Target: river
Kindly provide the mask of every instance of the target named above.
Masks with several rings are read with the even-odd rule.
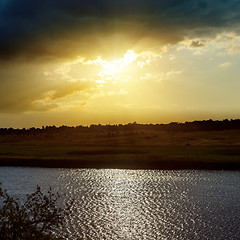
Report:
[[[0,167],[0,181],[10,195],[24,199],[25,194],[34,192],[38,184],[45,192],[51,186],[54,191],[64,194],[64,201],[74,198],[73,213],[67,217],[67,229],[70,234],[70,239],[85,239],[98,240],[102,239],[125,240],[188,239],[240,239],[240,171],[215,171],[181,170],[177,171],[153,170],[79,169],[59,169],[12,167]]]

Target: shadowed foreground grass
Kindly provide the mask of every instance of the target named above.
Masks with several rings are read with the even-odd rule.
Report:
[[[0,146],[0,165],[5,166],[21,166],[44,167],[56,167],[79,168],[116,168],[139,169],[240,169],[240,147],[224,146],[171,146],[145,147],[141,146],[115,147],[101,147],[55,146]]]

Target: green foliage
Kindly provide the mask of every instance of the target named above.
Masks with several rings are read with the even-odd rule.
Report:
[[[48,194],[43,194],[39,186],[38,185],[35,192],[27,196],[27,200],[22,204],[19,203],[19,199],[14,199],[13,197],[9,196],[6,190],[3,190],[0,182],[0,240],[32,240],[36,239],[41,240],[50,240],[62,239],[66,237],[64,232],[62,228],[64,224],[64,220],[66,215],[70,213],[70,209],[72,202],[65,206],[64,208],[58,207],[60,197],[58,193],[54,194],[51,189],[46,193]]]

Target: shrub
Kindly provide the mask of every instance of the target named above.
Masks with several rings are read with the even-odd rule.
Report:
[[[3,190],[0,182],[0,240],[32,240],[36,239],[41,240],[49,240],[64,239],[66,236],[63,228],[64,224],[65,216],[70,213],[70,209],[72,202],[68,204],[63,208],[59,207],[59,201],[60,197],[58,193],[54,194],[50,188],[47,194],[43,194],[39,186],[38,185],[35,192],[27,196],[27,200],[22,204],[20,203],[18,198],[16,199],[8,195],[7,191]]]

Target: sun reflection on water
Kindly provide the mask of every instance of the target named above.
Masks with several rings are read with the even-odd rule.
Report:
[[[240,231],[239,203],[240,195],[239,187],[240,175],[237,171],[170,171],[122,170],[104,169],[100,170],[92,169],[66,169],[4,168],[0,171],[0,179],[6,186],[10,190],[14,188],[14,192],[18,192],[17,189],[22,190],[23,183],[28,183],[25,190],[31,192],[40,181],[46,191],[50,185],[64,196],[63,201],[68,203],[73,197],[75,201],[72,207],[72,214],[67,217],[66,228],[70,235],[69,240],[85,239],[97,240],[101,239],[114,240],[139,240],[174,239],[209,239],[213,240],[224,239],[239,239]]]
[[[77,222],[84,231],[90,234],[96,235],[96,239],[136,239],[138,235],[142,239],[164,239],[169,230],[180,229],[176,226],[164,218],[173,213],[171,203],[168,203],[167,199],[170,192],[161,193],[163,189],[156,185],[162,178],[162,183],[175,178],[164,175],[160,176],[155,176],[153,171],[139,171],[107,169],[105,170],[93,170],[85,175],[83,181],[89,180],[86,182],[87,192],[84,188],[79,194],[84,195],[83,201],[77,205],[84,209],[84,213],[79,208],[79,219],[71,219],[72,226]],[[79,182],[82,175],[75,175],[75,181]],[[163,198],[161,204],[158,204],[159,199]],[[156,216],[154,209],[159,213]],[[147,229],[152,229],[155,231],[147,231]],[[175,203],[176,206],[182,206],[179,204]]]

